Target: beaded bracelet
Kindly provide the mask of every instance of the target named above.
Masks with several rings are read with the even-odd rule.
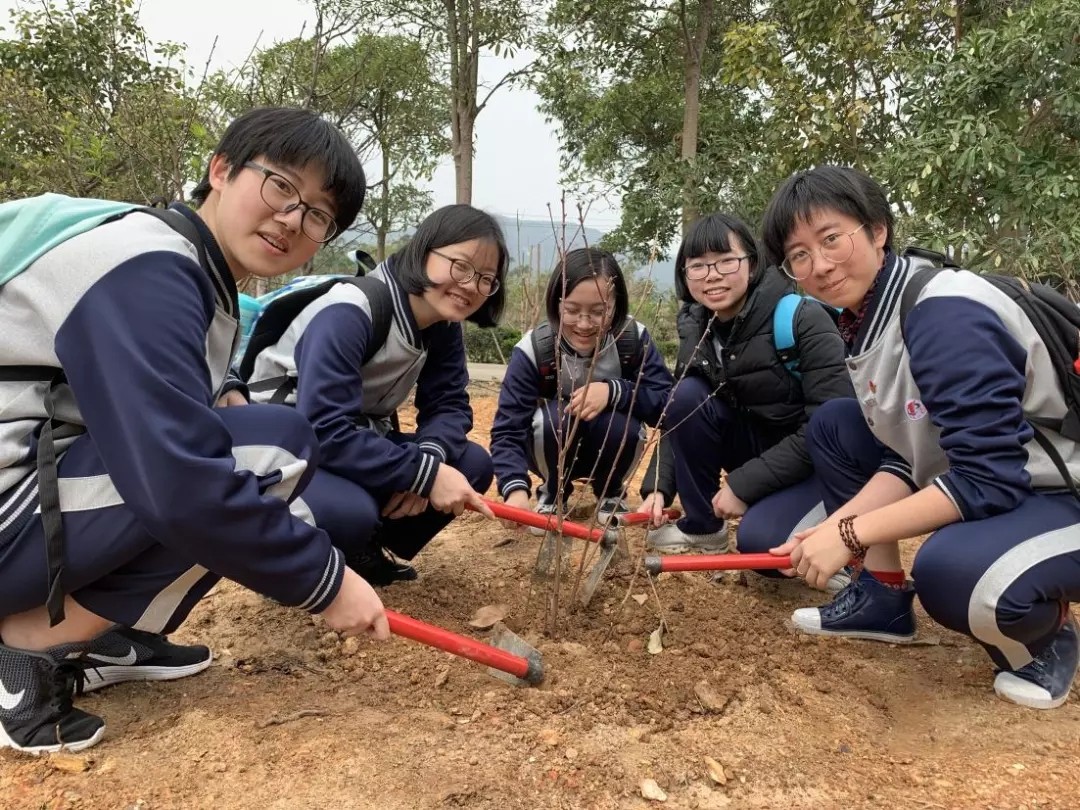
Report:
[[[853,559],[861,561],[865,556],[867,552],[867,548],[860,543],[853,527],[853,523],[856,516],[852,515],[840,519],[837,525],[841,539],[852,554]]]

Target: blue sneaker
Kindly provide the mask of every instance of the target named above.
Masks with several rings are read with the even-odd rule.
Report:
[[[1050,709],[1061,706],[1067,699],[1080,662],[1080,649],[1076,619],[1069,613],[1065,623],[1044,649],[1026,666],[1014,671],[1000,670],[994,681],[995,691],[999,696],[1023,706],[1036,709]]]
[[[909,582],[902,588],[893,588],[881,583],[863,569],[860,575],[838,593],[830,603],[819,608],[804,608],[793,611],[792,621],[797,629],[807,634],[841,636],[904,644],[914,639],[916,626],[913,602],[915,591]]]

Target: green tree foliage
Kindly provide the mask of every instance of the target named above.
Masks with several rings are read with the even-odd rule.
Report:
[[[183,60],[180,45],[149,42],[136,17],[133,0],[71,0],[65,4],[47,3],[28,9],[17,9],[11,13],[11,39],[0,41],[0,137],[5,147],[0,157],[0,196],[11,198],[50,191],[144,202],[159,198],[182,199],[184,184],[200,175],[214,118],[198,91],[190,89],[194,76]]]
[[[371,192],[361,212],[361,229],[374,236],[376,259],[385,258],[387,234],[416,224],[431,205],[431,193],[419,188],[416,181],[426,178],[449,147],[445,134],[445,89],[433,76],[427,52],[415,38],[362,33],[339,6],[318,2],[314,35],[289,40],[256,52],[238,77],[220,73],[212,78],[216,96],[224,108],[235,114],[258,105],[283,104],[314,109],[336,123],[355,145],[367,168]]]

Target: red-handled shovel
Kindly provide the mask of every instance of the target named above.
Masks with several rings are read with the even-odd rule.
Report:
[[[638,512],[629,512],[618,517],[618,522],[620,526],[626,526],[647,524],[651,518],[650,513]],[[676,520],[681,518],[682,514],[680,510],[676,508],[669,508],[664,510],[664,514],[671,520]]]
[[[588,605],[598,586],[615,555],[618,547],[618,529],[591,529],[580,524],[551,515],[541,515],[531,510],[515,507],[485,499],[486,504],[496,517],[523,525],[544,529],[547,534],[538,556],[535,571],[542,576],[547,576],[557,545],[557,539],[553,535],[559,534],[596,543],[600,546],[600,555],[581,588],[579,596],[582,605]],[[466,506],[474,511],[480,511],[470,505]]]
[[[545,679],[541,653],[503,625],[498,625],[491,644],[484,643],[423,622],[391,610],[385,610],[391,632],[397,635],[488,666],[490,674],[516,685],[537,685]]]
[[[762,570],[791,568],[790,555],[779,556],[767,553],[752,553],[746,554],[702,555],[650,555],[645,558],[644,565],[649,574],[656,575],[663,572],[684,571]]]

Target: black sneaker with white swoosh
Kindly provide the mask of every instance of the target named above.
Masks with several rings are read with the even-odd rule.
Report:
[[[73,707],[73,697],[82,678],[81,669],[76,659],[85,647],[85,643],[61,645],[42,652],[19,650],[0,644],[0,745],[35,755],[63,751],[79,751],[98,743],[106,728],[102,719]]]
[[[118,627],[99,636],[91,641],[79,663],[82,669],[83,691],[87,692],[120,683],[134,681],[161,681],[174,680],[198,673],[209,667],[213,659],[211,651],[203,645],[180,645],[170,642],[166,636],[126,628]]]

